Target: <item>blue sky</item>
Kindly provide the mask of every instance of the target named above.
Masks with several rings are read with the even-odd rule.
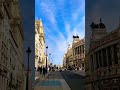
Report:
[[[53,59],[53,63],[56,64],[62,64],[63,60],[63,56],[67,49],[68,44],[72,44],[73,37],[72,36],[77,34],[78,35],[79,35],[81,39],[84,38],[85,30],[85,0],[35,0],[35,19],[39,20],[40,19],[42,20],[44,28],[45,36],[45,42],[47,46],[48,44],[48,53],[51,53],[51,58],[50,56],[51,62]]]

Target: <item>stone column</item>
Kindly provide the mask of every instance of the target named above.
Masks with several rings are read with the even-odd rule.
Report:
[[[114,61],[114,48],[115,47],[111,46],[111,50],[112,62],[112,66],[115,62]]]
[[[118,60],[118,64],[120,64],[120,41],[117,46],[117,52]]]
[[[117,57],[118,61],[118,64],[120,64],[120,41],[117,46],[117,53],[118,59]],[[118,68],[117,69],[117,73],[120,73],[120,67]]]
[[[0,75],[0,90],[2,90],[2,75]]]
[[[95,60],[95,56],[93,51],[93,71],[97,70],[96,69]]]
[[[79,54],[78,49],[79,51],[78,45],[77,47],[77,56]]]
[[[97,51],[97,54],[98,66],[100,69],[100,64],[99,57],[99,53]]]
[[[4,90],[4,76],[2,76],[2,90]]]
[[[80,45],[79,47],[79,55],[80,53]]]
[[[103,65],[104,62],[103,59],[104,61],[103,54],[103,50],[100,51],[101,57],[102,67],[104,67],[104,63]]]
[[[96,70],[97,66],[96,57],[95,52],[93,52],[93,56],[94,64],[94,70]]]
[[[4,90],[6,90],[7,86],[6,83],[7,85],[6,81],[6,77],[4,78],[4,82],[5,86],[4,84]]]
[[[81,53],[82,56],[82,45],[80,45]]]
[[[108,49],[106,47],[106,57],[107,67],[109,65],[108,58]]]
[[[115,64],[114,51],[114,46],[111,46],[111,52],[112,64],[113,66]],[[111,69],[110,69],[112,74],[115,74],[115,69],[111,67]]]

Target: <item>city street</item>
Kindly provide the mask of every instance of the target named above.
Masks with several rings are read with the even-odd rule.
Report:
[[[68,84],[71,89],[72,90],[84,90],[83,86],[84,88],[84,76],[83,76],[79,74],[74,73],[70,71],[64,71],[60,73],[62,74],[62,75],[65,80]]]
[[[84,88],[84,80],[83,80],[84,78],[85,77],[80,74],[81,73],[77,74],[73,71],[66,71],[58,72],[60,71],[56,71],[51,73],[46,77],[46,79],[45,80],[41,80],[40,82],[36,84],[35,89],[36,90],[84,90],[83,86]]]

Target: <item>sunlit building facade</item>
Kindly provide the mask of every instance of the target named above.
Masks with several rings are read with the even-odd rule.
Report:
[[[86,90],[120,90],[120,25],[117,29],[112,31],[108,33],[106,29],[106,26],[102,23],[101,19],[99,24],[92,23],[91,25],[92,33],[90,41],[90,46],[89,51],[86,55],[86,59],[85,60],[86,64],[85,71],[86,74],[85,85]]]
[[[46,59],[45,55],[46,57],[44,50],[45,52],[45,44],[44,31],[43,27],[42,22],[41,20],[36,20],[35,23],[35,66],[36,70],[38,67],[42,67],[46,65],[46,64],[45,60],[46,62],[45,58]]]
[[[67,69],[72,68],[73,64],[73,56],[72,47],[70,45],[69,43],[66,55],[66,67]]]
[[[23,34],[21,18],[20,14],[19,5],[19,0],[0,0],[0,90],[25,90],[25,76],[23,64],[23,44],[24,38]]]

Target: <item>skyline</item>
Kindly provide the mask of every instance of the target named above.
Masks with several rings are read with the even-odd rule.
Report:
[[[68,50],[67,49],[68,44],[72,45],[73,37],[73,35],[77,35],[81,38],[79,39],[83,39],[85,35],[85,1],[81,0],[72,0],[68,2],[64,0],[59,1],[55,0],[50,0],[52,1],[46,0],[42,1],[38,0],[35,0],[35,19],[38,20],[42,20],[45,36],[45,42],[47,47],[48,45],[48,54],[51,53],[51,55],[50,59],[52,59],[51,61],[51,63],[53,59],[54,64],[62,64],[63,58],[64,53]]]

